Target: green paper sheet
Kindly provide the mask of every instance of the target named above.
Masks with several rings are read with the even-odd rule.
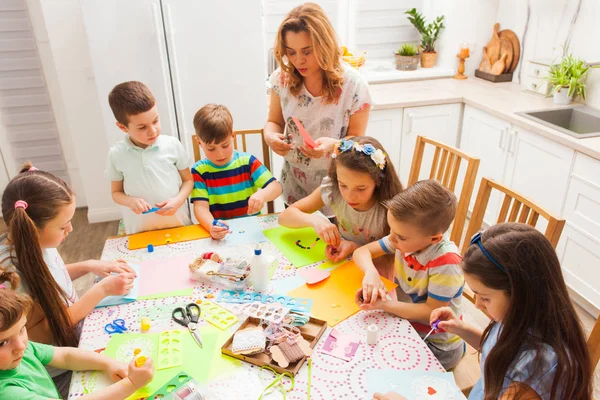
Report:
[[[318,236],[312,227],[293,229],[281,226],[264,231],[265,236],[275,245],[294,266],[298,268],[324,260],[326,258],[325,251],[326,245],[323,240],[316,241]],[[304,249],[295,244],[300,239],[300,244],[308,249]]]
[[[158,299],[170,297],[185,296],[191,297],[193,294],[193,288],[184,288],[186,289],[182,289],[169,292],[153,294],[144,296],[140,296],[136,299],[138,300],[143,300]]]
[[[231,358],[221,355],[221,346],[232,334],[228,331],[224,332],[210,326],[203,326],[200,330],[203,348],[199,347],[186,329],[182,329],[184,332],[182,346],[184,358],[181,366],[156,371],[153,379],[147,386],[139,390],[126,400],[133,400],[147,397],[158,390],[178,372],[183,370],[202,383],[204,383],[228,370],[233,366],[239,366],[241,362]],[[113,334],[107,346],[104,354],[115,359],[119,347],[128,341],[139,338],[149,338],[157,342],[151,359],[158,360],[158,340],[159,334]]]

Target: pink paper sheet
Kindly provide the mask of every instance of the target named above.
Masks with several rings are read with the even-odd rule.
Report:
[[[298,274],[306,279],[306,284],[314,284],[319,282],[329,277],[331,272],[325,270],[313,268],[303,268],[298,271]]]
[[[303,138],[306,145],[314,149],[315,148],[319,146],[317,144],[308,133],[300,121],[297,117],[292,117],[292,118],[294,122],[297,126],[299,130],[299,131]]]
[[[187,288],[194,287],[194,281],[189,280],[189,265],[194,259],[193,255],[188,253],[180,256],[142,262],[140,266],[142,270],[138,297],[174,291]]]

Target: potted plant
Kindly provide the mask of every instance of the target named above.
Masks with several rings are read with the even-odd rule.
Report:
[[[422,50],[421,55],[421,66],[424,68],[430,68],[435,65],[437,58],[437,54],[435,51],[435,42],[437,41],[440,31],[445,27],[443,23],[444,16],[440,16],[435,19],[433,23],[428,24],[422,14],[417,12],[416,8],[414,8],[404,13],[408,15],[408,19],[419,32],[421,36],[421,46]]]
[[[586,79],[590,68],[593,68],[579,58],[575,57],[571,54],[564,56],[559,64],[555,64],[550,67],[548,74],[544,79],[552,88],[548,96],[553,95],[554,104],[560,105],[564,105],[568,104],[574,96],[580,95],[583,100],[585,100],[586,94]]]
[[[419,62],[420,56],[417,49],[414,45],[406,43],[395,53],[395,61],[397,70],[402,70],[406,71],[411,70],[416,70],[418,66]]]

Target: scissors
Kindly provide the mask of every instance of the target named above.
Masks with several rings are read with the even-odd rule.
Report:
[[[127,331],[127,329],[125,325],[125,321],[122,319],[116,319],[111,323],[106,324],[104,328],[105,332],[109,334],[120,333]]]
[[[195,303],[189,303],[185,308],[181,307],[175,308],[172,313],[172,317],[174,321],[183,326],[187,327],[190,333],[198,345],[203,349],[202,341],[200,335],[196,330],[201,311],[199,306]]]

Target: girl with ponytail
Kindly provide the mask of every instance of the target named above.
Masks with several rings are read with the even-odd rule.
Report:
[[[91,260],[65,265],[56,248],[73,229],[71,223],[75,210],[75,196],[66,183],[52,174],[38,170],[27,163],[15,178],[11,180],[3,192],[1,206],[8,233],[0,236],[0,267],[3,274],[16,273],[20,281],[18,290],[31,296],[33,303],[27,326],[30,338],[37,342],[62,346],[77,346],[80,332],[80,323],[95,306],[104,298],[111,295],[124,295],[133,286],[134,272],[123,260],[112,262]],[[89,272],[105,277],[79,299],[71,281]],[[66,397],[70,381],[70,373],[49,367],[49,372],[61,393]]]

